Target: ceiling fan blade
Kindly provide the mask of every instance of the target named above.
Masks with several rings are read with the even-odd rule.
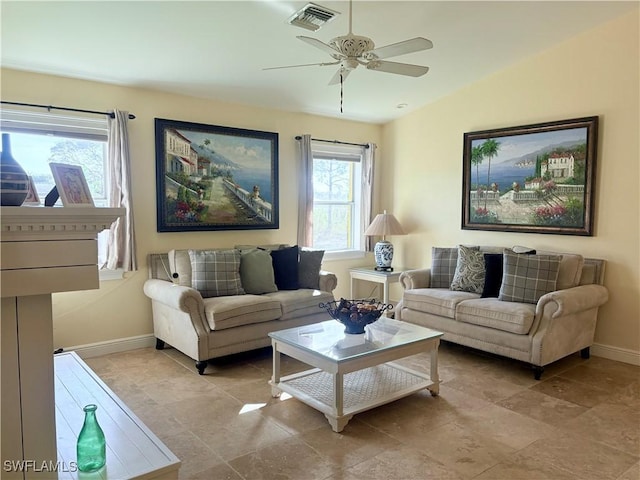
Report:
[[[417,37],[412,39],[381,47],[365,53],[363,58],[372,59],[376,58],[378,59],[382,59],[430,49],[433,47],[433,43],[429,40],[421,37]]]
[[[332,55],[338,55],[341,57],[345,57],[342,53],[337,50],[329,45],[317,39],[311,37],[303,36],[297,36],[297,38],[304,42],[309,44],[328,53]]]
[[[295,65],[285,66],[271,67],[261,69],[263,70],[273,70],[278,69],[295,68],[299,67],[316,66],[323,66],[336,65],[340,63],[340,61],[335,61],[337,62],[319,63],[303,64]]]
[[[429,69],[429,67],[403,63],[375,60],[367,63],[366,68],[372,70],[415,77],[421,76],[427,73]]]
[[[341,82],[341,74],[342,76],[342,83],[344,83],[352,70],[350,69],[342,68],[342,67],[338,69],[338,70],[334,75],[328,84],[329,85],[333,85],[340,84]]]

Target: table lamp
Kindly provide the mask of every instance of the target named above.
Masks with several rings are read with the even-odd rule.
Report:
[[[376,243],[374,249],[374,253],[376,264],[375,270],[380,271],[393,271],[391,265],[394,251],[393,246],[390,242],[385,240],[385,236],[390,235],[404,235],[406,234],[397,220],[392,214],[387,214],[386,209],[383,214],[378,214],[363,234],[367,236],[382,236],[382,240]]]

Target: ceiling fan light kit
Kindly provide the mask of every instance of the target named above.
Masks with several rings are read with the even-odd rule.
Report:
[[[413,77],[418,77],[427,73],[429,68],[424,66],[388,61],[382,59],[430,49],[434,46],[431,41],[422,37],[418,37],[381,47],[375,49],[375,44],[371,38],[352,34],[352,0],[349,1],[349,33],[345,35],[336,37],[325,43],[315,38],[304,36],[297,36],[298,39],[315,47],[329,54],[336,61],[266,68],[265,70],[311,66],[318,66],[339,65],[338,70],[330,80],[328,85],[341,84],[341,111],[342,113],[342,85],[351,71],[362,65],[368,70],[384,72]]]

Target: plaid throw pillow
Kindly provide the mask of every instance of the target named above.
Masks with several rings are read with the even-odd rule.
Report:
[[[241,281],[240,272],[239,273],[241,256],[239,250],[189,250],[189,256],[191,261],[192,277],[192,287],[199,291],[203,298],[232,295],[240,295],[245,294]]]
[[[536,304],[542,295],[556,290],[556,285],[561,257],[562,256],[516,254],[506,249],[503,254],[503,277],[498,299],[504,301]]]
[[[454,277],[457,264],[458,254],[458,247],[448,248],[432,247],[432,260],[430,277],[431,279],[430,284],[431,288],[449,288]],[[475,250],[479,250],[479,247],[467,247]]]

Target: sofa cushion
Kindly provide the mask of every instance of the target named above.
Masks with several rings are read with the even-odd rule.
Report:
[[[276,299],[269,298],[265,295],[240,295],[238,296],[225,296],[208,298],[204,299],[205,316],[211,330],[220,330],[239,326],[265,322],[277,319],[282,315],[280,304]]]
[[[457,265],[458,249],[457,247],[432,247],[432,260],[430,274],[430,286],[433,288],[449,288],[453,279]],[[475,250],[479,250],[478,246],[468,247]]]
[[[258,248],[241,251],[240,271],[240,275],[243,288],[247,294],[260,294],[277,291],[277,287],[275,283],[274,271],[272,261],[272,257],[268,251]]]
[[[275,282],[279,290],[294,290],[299,288],[298,275],[298,264],[299,250],[298,246],[295,246],[271,251],[272,263],[274,271]]]
[[[458,251],[457,264],[452,282],[450,288],[452,290],[476,293],[482,293],[484,285],[485,275],[485,268],[484,255],[481,251],[472,249],[463,245],[458,245]]]
[[[538,251],[539,254],[548,255],[557,255],[561,256],[556,288],[557,290],[561,290],[578,286],[580,283],[582,272],[584,265],[584,256],[577,254],[561,253],[542,251]]]
[[[505,248],[503,255],[503,277],[498,299],[504,301],[515,302],[536,303],[542,295],[556,290],[556,285],[561,256],[516,254]]]
[[[464,300],[474,299],[480,296],[474,293],[458,291],[453,291],[448,289],[422,288],[414,289],[405,290],[403,294],[403,307],[418,311],[446,317],[451,319],[455,318],[455,311],[457,304]]]
[[[323,312],[325,310],[320,308],[319,304],[334,301],[333,294],[315,289],[299,289],[297,290],[283,290],[263,295],[266,297],[279,302],[281,306],[282,314],[279,320],[286,320],[305,316]],[[327,313],[327,320],[331,319]]]
[[[456,320],[462,322],[483,326],[518,334],[527,334],[532,326],[535,316],[535,305],[527,303],[504,302],[494,298],[480,298],[467,300],[460,302],[456,308]]]
[[[199,291],[203,298],[232,295],[245,295],[240,276],[240,251],[234,249],[230,250],[188,250],[191,263],[192,276],[191,281],[192,287]]]
[[[323,256],[324,256],[324,250],[316,250],[304,248],[300,248],[299,254],[298,275],[299,288],[319,289],[319,278]]]

